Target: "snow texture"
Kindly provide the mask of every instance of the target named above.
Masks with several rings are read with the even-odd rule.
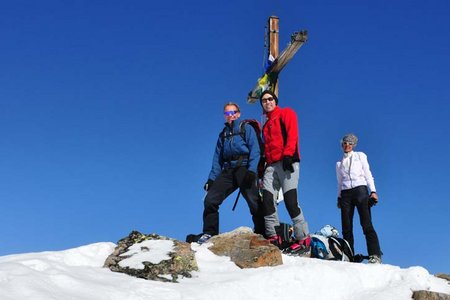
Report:
[[[181,299],[186,300],[271,299],[289,299],[294,293],[296,299],[331,299],[352,300],[411,299],[412,290],[428,290],[450,294],[450,287],[447,281],[435,277],[422,267],[412,267],[405,269],[390,265],[372,265],[283,256],[284,265],[251,269],[240,269],[226,257],[218,257],[208,250],[208,244],[200,245],[192,244],[200,270],[193,273],[193,278],[182,278],[179,283],[166,283],[135,278],[124,274],[114,272],[102,267],[107,256],[112,253],[116,244],[104,242],[62,251],[21,254],[0,257],[0,299],[5,300],[21,300],[25,299],[42,300],[136,300],[161,299],[170,300]],[[156,244],[139,245],[152,250],[143,252],[143,260],[151,259],[157,261],[165,257],[172,246],[166,243]],[[139,261],[131,261],[130,265],[140,265]]]

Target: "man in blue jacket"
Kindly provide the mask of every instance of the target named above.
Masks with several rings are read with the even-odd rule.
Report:
[[[203,223],[203,234],[197,242],[201,244],[209,240],[210,237],[219,234],[219,207],[226,198],[238,188],[240,188],[242,194],[248,204],[254,225],[254,229],[255,233],[264,234],[264,218],[262,212],[262,205],[257,184],[257,169],[260,158],[260,149],[257,136],[253,127],[248,124],[243,124],[245,135],[241,135],[239,118],[240,114],[239,106],[235,103],[230,102],[225,104],[224,109],[225,126],[219,136],[215,150],[211,170],[204,188],[207,192],[204,202]]]

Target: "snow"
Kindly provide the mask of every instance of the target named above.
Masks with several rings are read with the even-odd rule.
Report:
[[[108,300],[181,299],[185,300],[202,299],[226,300],[231,299],[286,299],[295,295],[295,299],[333,299],[352,300],[411,299],[412,290],[428,290],[450,294],[450,286],[448,282],[430,275],[426,269],[418,266],[404,269],[391,265],[372,265],[283,256],[283,265],[275,267],[266,267],[254,269],[240,269],[226,257],[218,257],[208,250],[208,244],[202,245],[192,244],[199,268],[199,272],[194,272],[192,278],[182,278],[179,283],[167,283],[145,280],[114,272],[102,267],[107,256],[112,253],[116,244],[105,242],[62,251],[21,254],[0,257],[0,300],[21,300],[25,299],[42,300],[62,299],[69,300]],[[169,243],[146,243],[138,246],[136,253],[157,261],[165,258],[171,247]],[[138,261],[132,261],[131,265],[136,265]]]

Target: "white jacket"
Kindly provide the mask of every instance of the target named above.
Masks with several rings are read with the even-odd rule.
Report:
[[[363,185],[367,186],[371,192],[376,192],[375,184],[374,179],[370,170],[366,153],[361,152],[352,151],[348,153],[345,153],[342,159],[336,163],[336,173],[338,186],[337,187],[338,191],[337,192],[338,197],[342,196],[341,195],[341,190],[345,190],[357,187]]]

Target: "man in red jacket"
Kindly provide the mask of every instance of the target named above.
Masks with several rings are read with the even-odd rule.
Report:
[[[279,220],[276,205],[276,196],[282,187],[285,205],[292,220],[294,231],[295,242],[290,247],[285,250],[286,253],[298,255],[307,254],[310,250],[310,239],[308,226],[297,200],[297,189],[299,177],[299,166],[300,160],[298,126],[296,113],[291,108],[282,108],[278,107],[278,99],[275,94],[267,90],[262,93],[260,100],[262,106],[267,117],[267,121],[263,128],[263,134],[265,145],[266,168],[263,181],[263,201],[265,220],[265,233],[271,243],[280,246],[281,240],[276,232],[275,227],[279,225]]]

